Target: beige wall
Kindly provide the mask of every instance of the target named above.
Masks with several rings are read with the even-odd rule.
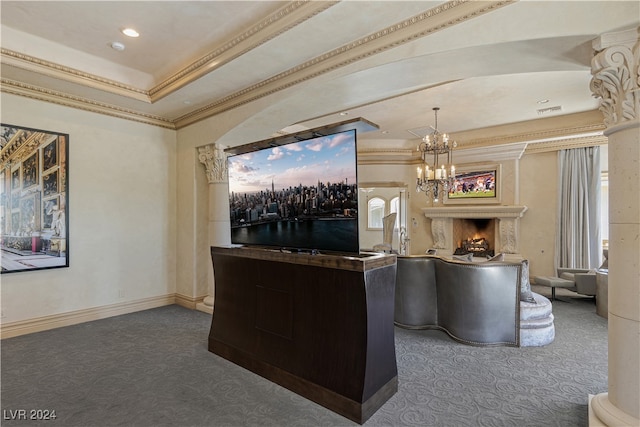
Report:
[[[517,204],[527,206],[528,209],[520,221],[520,254],[530,260],[530,275],[554,275],[555,223],[557,200],[557,151],[538,154],[525,155],[519,160],[508,160],[496,162],[501,164],[502,204],[507,205]],[[432,205],[423,193],[415,193],[414,181],[415,165],[360,165],[359,170],[359,181],[395,181],[407,183],[409,198],[409,209],[408,224],[411,241],[410,254],[422,254],[432,246],[430,220],[425,217],[421,209]],[[459,167],[472,167],[481,163],[459,164]]]
[[[176,292],[176,136],[174,131],[36,101],[3,93],[1,97],[3,123],[61,132],[69,134],[69,252],[70,268],[6,274],[1,275],[2,323],[7,323],[106,306],[146,301],[150,304]]]
[[[520,161],[520,204],[525,205],[528,209],[520,223],[520,250],[523,256],[530,260],[530,276],[555,276],[554,267],[558,187],[557,160],[557,151],[537,154],[524,155]]]
[[[195,301],[210,293],[212,282],[208,227],[208,185],[204,167],[198,159],[198,147],[238,137],[243,117],[252,114],[242,109],[221,114],[216,120],[208,119],[176,132],[2,93],[2,122],[70,134],[69,182],[70,268],[8,274],[2,275],[2,322],[13,322],[57,314],[128,303],[174,294]],[[531,260],[531,275],[553,275],[556,198],[557,194],[556,151],[538,154],[524,155],[521,160],[501,161],[504,187],[503,204],[519,204],[529,206],[520,226],[522,256]],[[409,254],[422,254],[432,245],[430,222],[420,210],[430,204],[423,194],[415,192],[415,166],[406,164],[360,164],[358,170],[359,182],[398,182],[407,184],[408,206],[407,224],[410,240]]]

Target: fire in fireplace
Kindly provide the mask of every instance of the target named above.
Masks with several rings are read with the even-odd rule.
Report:
[[[489,244],[486,238],[481,237],[479,238],[470,238],[462,242],[461,248],[467,252],[471,252],[476,253],[480,252],[481,253],[487,252],[489,249]]]
[[[495,232],[495,224],[493,219],[460,219],[458,224],[455,224],[454,228],[456,233],[456,237],[454,241],[458,242],[458,246],[453,254],[457,255],[463,255],[471,253],[475,256],[480,257],[494,256],[495,251],[493,247]]]

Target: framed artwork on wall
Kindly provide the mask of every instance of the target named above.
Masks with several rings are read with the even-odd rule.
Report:
[[[501,202],[501,184],[500,180],[501,170],[501,164],[489,164],[485,165],[480,165],[461,167],[456,171],[456,178],[453,186],[444,199],[444,204],[496,204]]]
[[[7,124],[0,124],[0,237],[0,259],[1,273],[5,273],[69,267],[69,211],[68,188],[68,160],[69,138],[68,134]]]

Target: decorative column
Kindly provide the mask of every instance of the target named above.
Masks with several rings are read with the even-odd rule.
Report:
[[[500,250],[503,254],[515,254],[519,252],[518,243],[519,217],[504,217],[499,219],[499,228]]]
[[[208,226],[208,238],[209,246],[230,244],[230,223],[228,197],[227,156],[223,147],[217,144],[212,144],[198,148],[200,162],[204,164],[206,169],[206,174],[209,185]],[[213,312],[214,298],[214,282],[213,269],[210,269],[208,276],[208,294],[201,303],[196,304],[196,309],[212,314]]]
[[[433,240],[433,244],[432,248],[438,250],[439,254],[444,250],[445,254],[451,255],[454,250],[452,239],[452,230],[453,218],[440,218],[436,217],[431,219],[431,229]]]
[[[597,53],[592,60],[592,73],[591,90],[601,101],[600,109],[604,115],[605,133],[609,140],[609,270],[608,317],[608,393],[601,393],[590,399],[589,412],[590,425],[625,426],[640,426],[640,189],[640,45],[639,28],[627,31],[603,35],[594,41],[593,46]]]

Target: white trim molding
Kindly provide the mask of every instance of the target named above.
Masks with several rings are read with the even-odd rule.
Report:
[[[174,293],[165,295],[147,298],[121,303],[112,304],[104,306],[80,310],[6,323],[0,324],[0,338],[3,339],[78,324],[86,322],[145,310],[178,303],[179,305],[185,306],[181,303],[185,296],[179,296]]]

